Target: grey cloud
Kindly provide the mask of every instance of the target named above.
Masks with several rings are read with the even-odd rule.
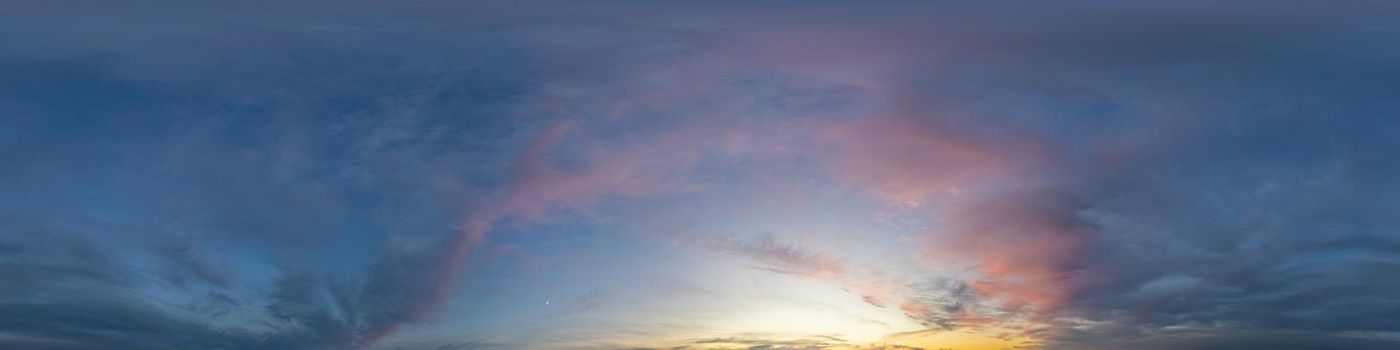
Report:
[[[1120,323],[1125,327],[1092,336],[1064,335],[1061,348],[1092,347],[1093,342],[1141,337],[1153,330],[1181,325],[1223,323],[1231,326],[1207,334],[1142,338],[1133,348],[1244,348],[1286,345],[1249,336],[1250,330],[1289,329],[1299,348],[1382,348],[1382,341],[1355,342],[1325,335],[1340,329],[1391,330],[1400,326],[1380,315],[1396,312],[1395,269],[1393,217],[1380,213],[1398,208],[1388,194],[1398,190],[1394,181],[1380,180],[1400,164],[1377,155],[1398,149],[1393,118],[1400,106],[1375,94],[1395,88],[1389,83],[1400,71],[1388,64],[1353,64],[1320,78],[1327,60],[1353,56],[1358,48],[1335,47],[1319,52],[1220,54],[1223,60],[1189,60],[1133,68],[1096,70],[1065,63],[1078,76],[1062,75],[1058,81],[1004,81],[1024,93],[993,95],[975,110],[1041,131],[1059,147],[1065,162],[1048,171],[1065,179],[1054,191],[1077,200],[1077,218],[1097,227],[1085,254],[1075,262],[1097,280],[1071,305],[1078,316]],[[1136,74],[1135,82],[1104,83],[1122,74]]]
[[[391,330],[427,314],[435,289],[443,287],[440,281],[419,277],[442,275],[431,270],[441,267],[440,251],[427,248],[409,248],[392,243],[376,262],[350,283],[339,284],[311,273],[289,273],[268,286],[265,297],[252,301],[236,299],[223,293],[211,292],[201,295],[202,301],[186,308],[204,316],[199,318],[177,314],[174,310],[143,300],[129,286],[144,283],[138,278],[101,283],[84,278],[89,272],[72,269],[54,271],[43,265],[6,265],[4,271],[10,274],[44,272],[44,279],[16,280],[25,283],[25,289],[0,295],[0,345],[17,347],[32,346],[61,349],[109,349],[132,348],[165,349],[342,349],[368,345]],[[247,325],[243,328],[216,327],[199,319],[262,304],[266,318],[263,325]],[[103,274],[114,267],[104,264],[86,267]],[[77,257],[55,256],[48,258],[60,262]],[[7,254],[0,257],[8,261],[20,256]]]
[[[141,272],[124,269],[122,248],[103,249],[80,239],[70,244],[37,230],[0,234],[0,273],[10,282],[0,286],[1,301],[35,299],[49,291],[79,286],[150,297],[150,304],[111,305],[101,297],[86,307],[113,309],[111,317],[160,319],[194,328],[191,338],[160,343],[159,337],[175,328],[150,328],[150,344],[92,338],[72,347],[121,348],[342,348],[365,345],[430,312],[447,287],[444,242],[457,233],[454,225],[487,188],[503,182],[512,145],[522,132],[511,118],[531,82],[529,54],[493,31],[465,36],[410,24],[412,41],[367,27],[334,28],[345,19],[333,16],[311,21],[281,17],[258,6],[217,13],[187,8],[173,11],[146,3],[124,8],[119,16],[98,15],[80,7],[37,5],[4,11],[0,93],[0,157],[7,161],[0,178],[7,183],[0,196],[23,204],[14,215],[61,222],[120,210],[134,231],[176,232],[172,238],[155,238],[148,247],[164,280],[182,290],[165,290]],[[0,344],[53,340],[40,329],[23,329],[16,318]],[[290,272],[270,284],[245,274],[246,266],[276,265]],[[109,333],[96,320],[72,319],[61,325],[76,332]],[[325,273],[327,257],[369,263],[344,273]],[[114,230],[93,235],[122,242],[138,234]],[[246,331],[223,330],[212,325],[250,320]],[[182,311],[216,316],[221,322],[185,320]],[[186,14],[207,20],[153,25]],[[175,294],[177,310],[163,310],[165,294]],[[43,304],[13,306],[42,314]],[[223,251],[204,250],[205,242],[217,242]],[[0,229],[18,229],[15,221],[0,223]],[[228,15],[241,10],[256,12],[252,16]]]
[[[66,231],[39,228],[20,220],[0,221],[0,240],[17,243],[0,244],[6,248],[0,251],[0,272],[6,281],[6,288],[0,288],[0,346],[20,348],[86,349],[138,348],[161,349],[178,349],[195,347],[217,349],[240,349],[256,346],[258,338],[235,330],[215,330],[202,323],[173,316],[159,306],[135,297],[134,289],[144,284],[146,280],[118,259],[101,250],[88,238]]]
[[[365,244],[364,235],[405,236],[431,242],[450,238],[464,199],[479,195],[476,188],[492,184],[508,155],[500,150],[514,138],[509,121],[495,118],[509,110],[524,83],[510,76],[518,72],[490,63],[491,74],[482,74],[482,59],[463,60],[448,66],[402,61],[409,53],[372,53],[311,48],[288,52],[248,51],[262,59],[219,49],[200,54],[227,54],[233,62],[221,65],[166,51],[137,49],[116,54],[18,49],[8,45],[0,70],[7,78],[0,88],[1,129],[25,131],[4,139],[3,197],[23,201],[11,216],[63,222],[101,213],[103,205],[119,206],[127,213],[143,213],[148,221],[122,223],[130,226],[199,234],[154,240],[149,247],[166,282],[187,287],[185,291],[164,291],[188,300],[173,306],[214,318],[236,313],[259,322],[226,329],[192,319],[156,302],[115,301],[106,294],[143,295],[155,281],[125,267],[120,248],[105,249],[75,235],[55,233],[43,224],[9,218],[12,203],[3,203],[6,217],[0,232],[0,296],[9,310],[0,343],[4,347],[107,348],[337,349],[365,345],[428,312],[443,285],[443,245],[419,243],[417,248],[392,243],[370,254],[370,266],[335,278],[293,274],[271,285],[258,285],[221,263],[249,264],[248,251],[282,260],[291,269],[323,269],[317,256],[338,250],[334,243]],[[159,37],[166,34],[118,31],[101,34],[154,40],[174,45],[183,38]],[[115,230],[93,234],[119,243],[138,234]],[[201,240],[218,241],[233,252],[210,252],[200,248]],[[60,16],[59,22],[78,24],[102,20]],[[77,310],[93,310],[92,318],[61,318]],[[63,295],[91,299],[79,305],[57,298]],[[374,64],[342,57],[378,56]],[[146,328],[119,328],[122,323],[137,323]],[[303,57],[277,62],[280,54]],[[380,63],[399,67],[379,71]]]
[[[482,341],[454,341],[445,343],[424,343],[419,345],[405,346],[400,346],[387,348],[393,350],[464,350],[487,349],[510,349],[514,347],[501,344],[493,343]]]
[[[839,260],[822,254],[810,252],[799,246],[777,241],[770,237],[766,236],[761,238],[747,241],[730,238],[715,239],[708,242],[707,247],[716,251],[741,257],[749,260],[755,268],[804,277],[817,278],[840,278],[844,272],[844,264]]]
[[[175,270],[165,276],[172,282],[179,285],[186,285],[190,278],[221,288],[229,288],[232,282],[228,272],[224,268],[209,261],[190,241],[190,237],[178,236],[160,238],[153,243],[154,250],[162,257],[168,260]]]
[[[946,330],[954,330],[967,325],[959,324],[958,318],[972,313],[985,314],[994,311],[984,305],[981,297],[965,283],[958,281],[945,279],[941,279],[918,285],[913,287],[912,297],[899,306],[907,316],[928,327]]]
[[[169,349],[204,348],[211,349],[244,349],[257,347],[258,339],[246,333],[214,330],[199,323],[169,317],[150,306],[133,301],[109,300],[71,300],[61,303],[0,302],[0,327],[8,337],[0,337],[0,344],[20,348],[31,345],[57,349],[119,349],[124,348]]]
[[[873,344],[855,344],[838,337],[828,336],[811,336],[799,339],[789,339],[783,340],[766,338],[762,334],[706,339],[691,341],[691,345],[703,345],[706,350],[715,348],[724,349],[773,350],[805,350],[838,349],[880,350],[921,350],[925,348],[897,345]],[[683,349],[689,347],[681,346],[672,349]]]
[[[8,211],[0,211],[0,279],[7,281],[0,289],[0,299],[22,298],[37,294],[61,294],[68,290],[80,290],[90,285],[131,286],[134,274],[127,265],[106,253],[86,237],[27,218],[19,217]]]
[[[447,252],[441,245],[424,242],[399,242],[390,242],[377,258],[352,280],[343,283],[307,272],[289,272],[272,286],[267,295],[266,311],[278,331],[272,339],[276,348],[357,348],[371,345],[397,328],[429,316],[441,296],[437,294],[449,281],[440,269],[448,268],[445,261]]]

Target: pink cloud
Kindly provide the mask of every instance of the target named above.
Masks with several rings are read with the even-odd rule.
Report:
[[[1073,207],[1050,194],[1033,192],[1009,194],[959,208],[948,213],[945,226],[954,234],[936,238],[926,251],[933,261],[960,261],[972,263],[980,275],[968,284],[981,294],[1000,300],[1008,308],[1027,308],[1038,320],[1048,320],[1085,282],[1077,275],[1073,265],[1084,244],[1085,234],[1073,219]]]
[[[975,275],[967,282],[978,294],[1045,320],[1081,288],[1070,269],[1083,244],[1081,229],[1067,220],[1060,203],[1039,207],[1040,193],[997,190],[1027,180],[1026,168],[1043,156],[1031,139],[999,138],[994,146],[970,136],[962,126],[946,123],[951,110],[927,104],[911,86],[896,76],[902,61],[882,60],[898,45],[876,45],[858,40],[838,40],[840,47],[798,33],[798,40],[763,46],[769,40],[792,39],[781,33],[764,33],[729,49],[753,49],[716,62],[678,61],[675,65],[640,71],[609,86],[618,90],[590,95],[544,96],[540,109],[563,117],[549,118],[517,156],[508,187],[468,219],[447,264],[462,265],[472,247],[482,242],[497,221],[509,217],[536,222],[559,210],[588,211],[593,204],[607,198],[637,199],[703,190],[706,184],[695,179],[695,169],[708,161],[742,159],[810,159],[840,184],[865,190],[877,201],[913,209],[939,223],[921,238],[933,270],[953,266],[970,266]],[[722,74],[691,74],[699,71],[737,73],[779,69],[783,70],[865,90],[870,105],[864,115],[849,119],[799,118],[769,125],[755,119],[753,106],[766,102],[722,87]],[[744,242],[730,240],[710,243],[712,248],[745,256],[760,267],[804,277],[832,281],[876,306],[898,308],[916,318],[928,318],[931,311],[905,281],[890,281],[883,277],[849,277],[849,269],[840,260],[774,241]],[[582,98],[606,102],[569,108]],[[669,116],[659,126],[650,124],[662,111]],[[981,319],[979,315],[962,315],[961,320]],[[447,296],[447,283],[437,298]]]

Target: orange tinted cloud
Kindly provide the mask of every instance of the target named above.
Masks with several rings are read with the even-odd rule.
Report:
[[[1009,308],[1025,307],[1042,321],[1061,306],[1080,286],[1073,265],[1084,242],[1084,237],[1073,218],[1073,207],[1050,194],[1031,192],[1004,195],[979,203],[956,209],[947,215],[946,227],[954,233],[935,240],[927,251],[933,260],[971,261],[980,275],[969,284],[981,294],[1000,300]]]
[[[825,161],[828,170],[839,180],[858,187],[891,204],[912,210],[913,215],[926,215],[934,224],[922,237],[928,259],[935,271],[966,265],[974,275],[966,282],[975,292],[998,305],[1003,318],[1026,315],[1037,322],[1046,322],[1080,286],[1071,267],[1081,248],[1083,234],[1073,220],[1072,206],[1055,197],[1053,191],[1015,190],[1028,179],[1027,169],[1037,162],[1041,151],[1015,153],[1019,149],[1032,149],[1033,140],[998,140],[996,146],[980,142],[954,125],[943,124],[936,108],[896,95],[883,101],[889,105],[866,118],[824,125],[815,134],[830,147]],[[897,304],[909,317],[922,320],[949,318],[957,325],[979,327],[988,322],[964,322],[984,315],[937,315],[924,304],[908,299]]]

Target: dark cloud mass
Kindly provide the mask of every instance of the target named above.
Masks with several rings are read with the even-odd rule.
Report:
[[[1047,349],[1400,349],[1400,18],[1400,6],[1382,2],[1189,2],[1169,4],[1086,1],[1055,3],[895,2],[648,3],[325,2],[249,3],[11,1],[0,4],[0,349],[431,349],[669,347],[693,349],[941,348],[936,344],[894,342],[930,335],[984,332],[1007,342]],[[753,325],[770,311],[733,300],[776,301],[767,284],[746,280],[727,284],[691,258],[729,260],[838,291],[827,296],[802,287],[800,299],[851,295],[846,313],[884,328],[878,340],[793,327],[829,327],[824,319],[782,325],[787,335],[700,325]],[[690,232],[735,232],[777,235],[718,238]],[[810,212],[800,229],[773,223]],[[737,305],[735,316],[705,311]]]

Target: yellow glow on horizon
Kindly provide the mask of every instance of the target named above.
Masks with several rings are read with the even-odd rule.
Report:
[[[866,302],[858,296],[827,281],[782,276],[775,278],[769,272],[744,269],[728,272],[733,276],[749,276],[753,279],[736,278],[729,281],[746,282],[731,286],[729,290],[742,290],[745,283],[752,288],[740,298],[731,299],[735,304],[722,316],[707,320],[713,329],[729,333],[755,333],[781,336],[797,339],[819,336],[833,336],[850,343],[863,344],[879,342],[890,334],[915,331],[924,328],[896,309],[877,307]]]
[[[1000,336],[996,334],[1014,334],[1009,332],[964,330],[956,331],[931,331],[899,335],[897,339],[888,339],[884,341],[839,343],[835,342],[827,342],[819,348],[829,350],[856,350],[901,349],[909,346],[932,350],[939,349],[968,350],[1001,350],[1017,348],[1034,348],[1039,343],[1033,339],[1022,336]],[[713,350],[744,349],[756,344],[745,342],[740,338],[733,343],[719,342],[704,344],[692,344],[686,348],[694,349]],[[811,337],[786,338],[764,339],[776,343],[806,339],[813,340]],[[800,342],[794,342],[793,345],[802,346]]]
[[[889,333],[890,328],[888,324],[840,310],[816,308],[808,306],[785,304],[768,304],[758,306],[750,311],[736,316],[728,321],[728,327],[737,330],[756,330],[764,333],[800,335],[830,335],[854,342],[865,342],[877,340]]]
[[[1034,339],[1016,333],[1020,332],[1005,330],[959,330],[957,331],[930,331],[900,336],[896,339],[891,339],[890,344],[894,344],[921,347],[927,349],[985,350],[998,350],[1012,348],[1019,346],[1032,346],[1040,343]]]

